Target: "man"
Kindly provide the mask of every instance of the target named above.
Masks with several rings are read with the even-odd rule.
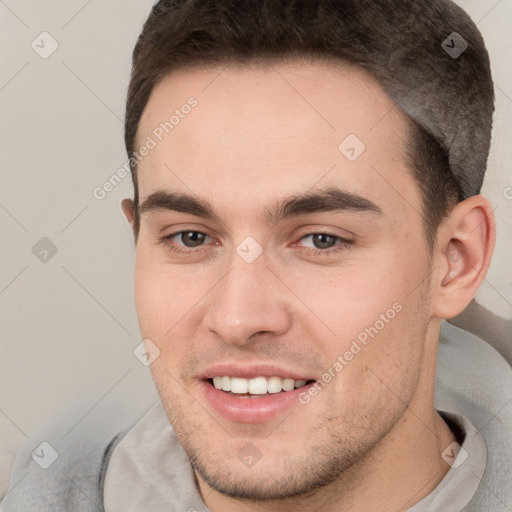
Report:
[[[464,310],[481,285],[491,258],[495,234],[492,207],[480,193],[489,149],[493,106],[493,90],[487,53],[476,27],[462,10],[446,0],[361,3],[347,0],[301,3],[162,0],[155,5],[135,48],[126,117],[126,144],[134,176],[135,198],[123,200],[122,208],[134,231],[136,246],[135,295],[139,321],[153,378],[162,400],[132,429],[117,437],[82,466],[95,480],[50,491],[61,510],[334,511],[511,510],[510,467],[504,466],[511,445],[500,426],[485,436],[476,427],[486,403],[478,403],[466,417],[454,400],[452,409],[434,407],[434,393],[454,391],[435,386],[440,324]],[[4,503],[4,510],[21,510],[15,491]],[[511,386],[510,368],[500,359],[503,386]],[[466,349],[476,346],[468,334]],[[500,470],[503,480],[492,478]]]

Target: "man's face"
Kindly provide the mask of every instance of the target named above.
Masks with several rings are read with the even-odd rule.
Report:
[[[330,482],[370,453],[388,433],[405,421],[407,406],[417,405],[416,412],[433,405],[418,398],[432,384],[430,372],[420,373],[425,360],[424,343],[430,318],[429,279],[430,258],[425,246],[419,189],[406,167],[403,146],[406,122],[377,84],[363,72],[324,64],[289,63],[271,67],[231,67],[171,74],[155,88],[139,125],[138,145],[154,138],[157,144],[138,166],[138,179],[142,212],[136,254],[136,303],[142,335],[161,351],[150,368],[170,420],[179,439],[200,477],[217,490],[237,497],[276,498],[303,493]],[[192,201],[174,200],[183,194],[210,205],[213,215],[191,208]],[[177,108],[180,119],[168,134],[157,129]],[[296,201],[280,210],[278,206],[304,195],[321,196],[309,201]],[[198,102],[193,108],[181,108],[191,96]],[[248,381],[251,397],[243,393]],[[175,194],[166,199],[159,192]]]

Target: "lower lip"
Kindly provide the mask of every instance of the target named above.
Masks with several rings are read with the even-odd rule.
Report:
[[[311,383],[299,388],[289,391],[272,394],[261,395],[257,395],[253,398],[242,396],[238,397],[227,393],[214,387],[209,381],[204,380],[199,384],[207,400],[216,412],[229,420],[237,422],[254,424],[264,422],[272,419],[296,405],[300,405],[298,398],[300,394],[309,389],[315,383]]]

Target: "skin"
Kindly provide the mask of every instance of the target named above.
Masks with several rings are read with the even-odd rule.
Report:
[[[219,217],[218,221],[165,209],[143,213],[136,245],[135,294],[141,333],[162,351],[150,368],[171,424],[192,463],[202,497],[212,512],[257,510],[390,511],[405,510],[433,491],[449,469],[440,454],[456,438],[434,408],[433,399],[437,344],[441,320],[459,314],[474,296],[488,268],[494,242],[494,223],[490,204],[480,195],[458,204],[439,228],[435,248],[428,250],[422,223],[420,190],[407,168],[404,152],[408,121],[371,77],[356,68],[327,63],[290,61],[271,66],[234,66],[173,72],[157,85],[143,114],[138,133],[139,145],[173,111],[194,95],[199,104],[139,163],[138,176],[141,203],[156,190],[183,192],[208,201]],[[321,378],[359,335],[397,302],[403,309],[306,405],[298,405],[274,419],[256,424],[229,421],[215,412],[200,392],[198,376],[210,365],[221,361],[270,362]],[[277,200],[290,195],[319,191],[332,185],[364,197],[377,205],[382,213],[346,210],[293,217],[271,224],[262,213]],[[352,163],[337,148],[350,133],[365,143],[367,149]],[[250,265],[236,253],[236,247],[249,235],[264,249],[261,255]],[[186,230],[208,234],[201,245],[189,247],[179,234],[162,244],[161,237]],[[237,454],[249,442],[262,456],[252,467],[246,467]],[[343,246],[337,238],[327,238],[338,251],[327,254],[313,234],[326,233],[353,241]],[[133,202],[125,198],[122,209],[133,226]]]

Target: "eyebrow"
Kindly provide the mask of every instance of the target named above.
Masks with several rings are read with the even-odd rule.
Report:
[[[335,187],[331,187],[315,192],[308,192],[291,196],[277,201],[265,212],[265,218],[270,223],[276,223],[282,220],[294,217],[317,213],[346,211],[357,212],[369,212],[381,215],[382,211],[380,207],[368,199],[357,194],[348,192]]]
[[[382,211],[380,207],[370,200],[360,195],[342,190],[336,187],[329,188],[314,192],[307,192],[286,197],[275,201],[264,213],[265,220],[270,224],[274,224],[286,219],[318,213],[347,211],[354,212],[364,212],[382,215]],[[147,197],[137,210],[142,214],[163,210],[175,211],[192,215],[221,223],[223,222],[209,201],[181,192],[175,192],[164,190],[158,190]]]

